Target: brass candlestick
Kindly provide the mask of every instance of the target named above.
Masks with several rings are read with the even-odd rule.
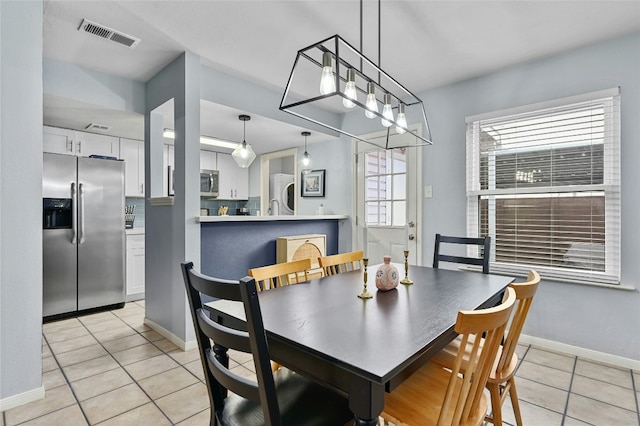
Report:
[[[363,260],[364,270],[364,288],[362,292],[358,294],[358,297],[364,299],[368,299],[373,297],[373,295],[372,294],[368,292],[367,288],[368,274],[367,270],[368,264],[368,258],[364,258]]]
[[[412,280],[408,278],[408,267],[409,269],[408,258],[409,252],[408,250],[404,250],[404,254],[405,262],[404,264],[405,268],[405,277],[399,282],[406,285],[410,285],[414,283],[413,282]]]

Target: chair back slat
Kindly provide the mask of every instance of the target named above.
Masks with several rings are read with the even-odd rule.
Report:
[[[247,399],[261,403],[265,424],[280,426],[281,421],[274,379],[272,374],[266,337],[257,295],[258,289],[254,278],[248,276],[236,282],[206,276],[193,270],[193,263],[182,263],[182,271],[194,325],[211,405],[212,409],[211,424],[217,424],[217,419],[224,408],[224,401],[227,395],[227,389]],[[238,329],[212,320],[202,306],[201,295],[227,300],[243,302],[247,322],[242,324],[247,329]],[[231,349],[252,354],[256,372],[257,381],[250,380],[235,373],[216,356],[212,343]]]
[[[496,370],[497,374],[498,373],[508,367],[514,353],[528,313],[540,280],[539,274],[535,271],[531,270],[528,275],[526,282],[518,283],[511,283],[510,287],[514,289],[516,293],[516,304],[509,328],[503,343],[502,352]]]
[[[496,355],[516,298],[514,289],[507,288],[506,296],[502,303],[496,307],[473,311],[459,311],[454,330],[461,335],[461,345],[458,349],[437,425],[441,426],[464,423],[470,420],[478,409],[483,397],[483,391],[493,366]],[[466,368],[462,377],[462,386],[457,383],[464,363]],[[467,343],[471,341],[473,342],[469,351]],[[485,335],[484,341],[480,338]]]
[[[329,276],[350,271],[357,270],[362,268],[362,260],[364,256],[364,251],[354,251],[340,254],[319,257],[318,260],[319,264],[322,269],[325,276]]]
[[[287,285],[304,282],[308,281],[308,272],[311,267],[311,262],[309,258],[293,261],[274,264],[256,268],[248,269],[249,276],[255,278],[258,291],[266,290]]]
[[[433,268],[438,268],[440,262],[446,262],[482,266],[483,273],[488,274],[489,272],[490,250],[491,246],[491,238],[488,236],[480,238],[446,236],[436,233],[434,251]],[[450,244],[478,246],[482,248],[482,252],[480,253],[480,257],[458,256],[441,253],[441,243]]]

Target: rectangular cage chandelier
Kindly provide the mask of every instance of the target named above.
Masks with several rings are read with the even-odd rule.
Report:
[[[426,146],[432,144],[430,131],[422,101],[416,96],[337,34],[298,51],[279,109],[286,112],[361,141],[386,149]],[[366,139],[354,133],[374,133],[376,128],[385,132],[387,136]],[[327,111],[338,114],[346,114],[342,123],[331,123],[331,115]],[[345,130],[345,123],[348,128],[356,131]],[[372,127],[372,120],[378,123]],[[349,112],[358,107],[359,111]]]

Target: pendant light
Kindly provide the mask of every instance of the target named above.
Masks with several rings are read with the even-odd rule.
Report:
[[[232,157],[239,167],[244,168],[248,168],[253,161],[257,157],[254,151],[250,145],[246,143],[246,122],[252,118],[247,115],[240,115],[239,120],[243,121],[243,142],[236,147],[232,153]]]
[[[301,134],[305,139],[305,150],[301,161],[302,167],[301,172],[304,174],[308,174],[311,170],[312,169],[311,164],[311,159],[307,151],[307,138],[311,133],[307,131],[305,131],[301,132]]]
[[[377,0],[377,31],[378,53],[376,63],[363,55],[363,8],[364,0],[360,0],[360,46],[359,50],[337,34],[298,50],[280,104],[280,110],[355,139],[385,149],[418,147],[432,144],[432,137],[423,102],[397,80],[380,68],[381,64],[382,18],[382,0]],[[385,130],[386,137],[368,137],[361,134],[363,129],[376,128],[376,124]],[[332,109],[348,118],[336,121],[327,117],[326,109]],[[394,134],[404,133],[415,137],[394,138]],[[417,126],[407,127],[408,116]],[[361,109],[361,113],[350,113],[357,108]],[[410,66],[410,57],[404,59]],[[320,94],[316,91],[319,83]],[[318,82],[318,69],[321,70]]]

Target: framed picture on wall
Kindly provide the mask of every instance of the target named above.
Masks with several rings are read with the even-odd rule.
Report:
[[[307,173],[302,175],[301,181],[302,181],[301,189],[301,193],[302,197],[325,197],[325,171],[327,171],[323,169],[321,170],[313,170]]]

